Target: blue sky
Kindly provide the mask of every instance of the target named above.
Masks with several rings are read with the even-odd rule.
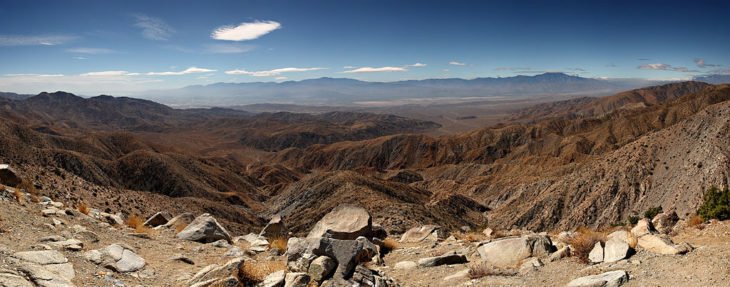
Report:
[[[730,72],[730,17],[726,16],[730,4],[719,1],[401,1],[394,0],[333,1],[190,1],[0,0],[0,91],[35,93],[46,90],[65,90],[88,95],[103,94],[125,95],[152,89],[163,89],[218,82],[282,81],[324,77],[343,77],[375,81],[454,77],[465,78],[528,75],[549,71],[560,71],[587,77],[685,79],[704,74]]]

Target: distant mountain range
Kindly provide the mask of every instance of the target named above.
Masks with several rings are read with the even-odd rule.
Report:
[[[709,75],[694,77],[694,80],[708,83],[713,84],[721,84],[730,83],[730,74],[712,74],[714,75]]]
[[[634,79],[600,79],[586,78],[559,73],[545,73],[533,76],[519,76],[500,78],[489,78],[461,79],[456,78],[415,80],[392,82],[368,82],[343,78],[321,78],[301,81],[238,83],[218,83],[207,85],[196,85],[173,90],[160,90],[147,92],[138,96],[150,99],[173,106],[226,106],[265,103],[308,105],[387,105],[394,101],[401,103],[417,102],[418,98],[435,100],[442,99],[465,98],[521,97],[562,94],[593,95],[605,95],[628,89],[658,84],[660,82]]]

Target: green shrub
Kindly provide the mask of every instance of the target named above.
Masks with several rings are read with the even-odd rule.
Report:
[[[663,212],[663,210],[661,206],[655,206],[657,207],[652,207],[645,211],[644,216],[646,218],[650,220],[652,219],[658,214]]]
[[[637,224],[640,218],[638,216],[631,215],[627,217],[629,218],[627,219],[630,226],[633,226]]]
[[[697,213],[700,216],[705,220],[713,219],[724,220],[730,219],[730,190],[728,189],[721,190],[713,186],[704,194],[704,203],[700,207]]]

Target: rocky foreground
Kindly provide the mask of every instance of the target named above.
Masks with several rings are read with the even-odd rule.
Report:
[[[730,222],[711,222],[690,227],[671,213],[658,214],[652,221],[643,219],[630,229],[618,228],[602,233],[583,230],[555,233],[536,233],[524,230],[495,231],[491,230],[449,232],[435,225],[418,226],[399,236],[388,233],[373,221],[367,210],[356,206],[341,205],[319,220],[306,236],[296,237],[287,231],[285,219],[275,216],[259,234],[235,236],[210,215],[185,213],[174,216],[161,212],[144,219],[111,214],[85,206],[70,206],[47,197],[38,197],[10,187],[3,187],[0,191],[0,287],[39,286],[380,286],[730,286]]]

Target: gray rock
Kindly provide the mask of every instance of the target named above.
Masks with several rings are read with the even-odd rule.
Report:
[[[22,276],[16,274],[0,272],[0,286],[5,287],[35,287],[35,285],[29,281],[27,280]]]
[[[176,216],[169,220],[166,224],[162,225],[162,227],[169,228],[173,228],[177,226],[186,226],[188,225],[195,220],[195,216],[191,213],[183,213]]]
[[[102,249],[89,251],[84,254],[84,257],[88,260],[96,264],[102,264],[106,267],[115,271],[124,273],[129,272],[133,272],[141,269],[146,265],[145,260],[135,253],[130,247],[120,244],[112,244]]]
[[[299,272],[290,272],[285,275],[285,287],[307,287],[310,281],[310,277],[307,273]]]
[[[161,226],[167,224],[171,218],[169,214],[166,212],[158,212],[148,218],[144,223],[145,226],[154,227]]]
[[[588,256],[589,261],[592,263],[600,263],[604,261],[604,249],[600,242],[596,242],[593,249],[591,251]]]
[[[541,262],[539,258],[538,258],[532,257],[522,261],[524,262],[520,265],[519,272],[523,274],[531,272],[537,270],[538,268],[543,266],[542,260]]]
[[[394,265],[394,269],[399,269],[406,270],[415,269],[419,266],[418,265],[416,262],[412,261],[402,261],[400,262],[399,262]]]
[[[469,279],[469,274],[470,270],[469,269],[465,269],[454,273],[451,275],[444,277],[443,281],[460,280],[465,280]]]
[[[678,222],[679,218],[675,210],[670,212],[663,212],[658,214],[652,219],[652,223],[656,230],[661,233],[669,233]]]
[[[466,256],[459,254],[454,253],[456,252],[451,252],[440,256],[418,259],[418,267],[432,267],[436,266],[445,265],[462,264],[467,262]]]
[[[181,254],[177,254],[170,257],[170,260],[174,261],[178,261],[183,262],[190,265],[195,265],[194,261],[188,257]]]
[[[45,250],[41,251],[33,251],[17,252],[11,256],[19,259],[41,265],[54,264],[59,264],[68,262],[68,259],[61,252],[53,250]]]
[[[622,270],[617,270],[596,275],[581,277],[573,280],[568,283],[566,287],[594,287],[598,286],[603,287],[616,287],[620,286],[625,283],[629,281],[629,276],[627,272]]]
[[[504,238],[489,242],[478,247],[477,251],[483,260],[489,264],[499,267],[514,267],[523,260],[530,257],[546,257],[554,250],[550,239],[546,236],[532,234],[519,237]]]
[[[441,227],[436,225],[423,225],[425,226],[415,227],[410,229],[404,233],[401,237],[400,242],[405,243],[414,243],[421,242],[427,239],[431,241],[436,241],[445,236],[440,235]]]
[[[307,274],[308,273],[312,280],[319,282],[321,282],[325,279],[329,278],[335,270],[337,263],[332,259],[326,256],[319,256],[310,263]]]
[[[667,255],[683,254],[691,251],[691,248],[688,248],[688,246],[679,245],[675,245],[669,238],[665,238],[652,234],[648,234],[643,236],[639,237],[638,242],[638,246],[650,252],[658,254]]]
[[[343,204],[335,208],[316,223],[306,238],[318,238],[325,237],[343,240],[353,240],[360,236],[369,236],[372,229],[372,220],[371,216],[364,208],[351,205]]]
[[[623,259],[628,257],[631,249],[626,241],[616,238],[610,238],[606,243],[604,250],[604,262],[615,262]]]
[[[641,219],[637,222],[636,226],[631,229],[631,233],[636,237],[640,237],[647,234],[652,234],[656,233],[656,230],[653,225],[649,220],[645,219]]]
[[[234,259],[230,260],[221,266],[215,264],[209,265],[205,267],[196,273],[187,283],[191,285],[197,284],[205,282],[214,282],[222,278],[226,278],[231,275],[235,271],[240,269],[242,265],[245,261],[244,257]]]
[[[568,246],[564,246],[555,252],[549,255],[551,256],[548,257],[548,261],[551,262],[557,261],[570,255],[570,247]]]
[[[290,266],[295,262],[311,254],[318,256],[326,256],[335,260],[338,264],[336,271],[333,276],[335,283],[340,284],[351,277],[357,265],[362,261],[368,260],[377,254],[376,246],[364,237],[359,237],[355,240],[341,240],[322,237],[324,238],[313,238],[289,240],[290,244],[286,253],[287,259],[287,265]]]
[[[277,238],[283,238],[288,235],[288,231],[280,215],[274,215],[268,223],[262,230],[259,235],[268,239]]]
[[[264,278],[263,282],[257,284],[257,287],[283,287],[285,283],[285,273],[284,269],[279,271],[275,272],[268,275]]]
[[[66,287],[75,286],[71,281],[60,274],[49,270],[44,266],[38,264],[32,263],[23,263],[17,269],[24,274],[34,282],[37,286],[44,287]]]
[[[191,241],[195,241],[204,243],[208,243],[223,239],[231,243],[231,237],[227,230],[223,227],[209,214],[206,213],[199,216],[184,229],[176,235],[177,238]]]

